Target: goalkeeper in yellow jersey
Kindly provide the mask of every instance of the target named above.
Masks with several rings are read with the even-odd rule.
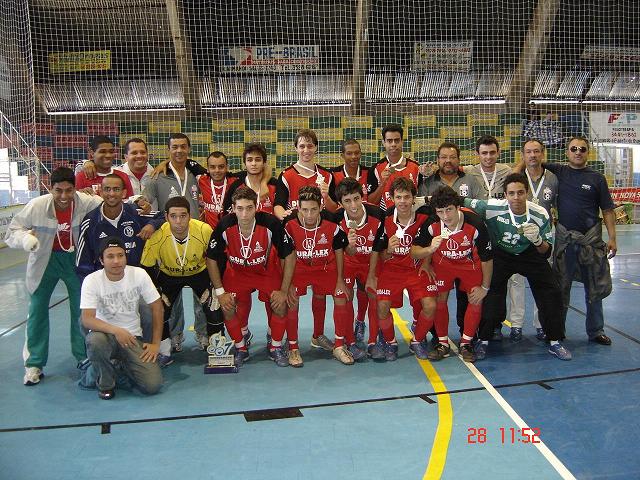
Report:
[[[223,317],[216,296],[212,295],[210,282],[205,260],[207,247],[213,230],[208,224],[190,218],[190,204],[184,197],[172,197],[165,203],[165,215],[166,221],[160,229],[156,231],[146,243],[142,256],[141,264],[147,271],[160,291],[164,306],[164,326],[158,361],[163,368],[173,362],[171,355],[170,328],[168,323],[173,303],[184,286],[190,286],[202,303],[207,321],[207,336],[223,332]]]

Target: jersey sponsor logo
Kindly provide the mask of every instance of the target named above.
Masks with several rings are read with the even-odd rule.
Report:
[[[207,212],[218,213],[222,212],[222,205],[215,204],[206,202],[203,202],[203,207]]]
[[[398,247],[394,250],[394,254],[400,256],[405,256],[409,254],[410,250],[410,246],[406,247],[404,247],[400,246],[402,247]]]
[[[318,244],[327,244],[328,242],[326,235],[323,233],[322,232],[320,239],[318,240]]]
[[[382,295],[389,296],[391,295],[391,291],[386,289],[377,289],[376,292],[378,295]]]
[[[499,216],[497,216],[496,219],[498,222],[503,223],[506,225],[510,225],[510,221],[507,219],[503,217]]]
[[[184,269],[179,267],[173,267],[168,265],[164,265],[164,268],[170,272],[180,273],[183,275],[177,275],[180,276],[184,275],[188,272],[193,272],[197,271],[200,267],[196,265],[189,267],[185,267]]]
[[[457,241],[452,238],[448,238],[446,244],[446,248],[449,250],[457,250],[460,246]]]
[[[320,249],[318,250],[307,250],[301,251],[297,250],[296,253],[298,258],[305,259],[317,258],[328,257],[329,255],[329,249]]]
[[[443,256],[449,259],[453,260],[457,260],[469,257],[471,256],[471,249],[467,249],[462,251],[458,250],[443,250],[442,252]]]
[[[306,238],[302,243],[302,247],[306,250],[308,251],[313,250],[315,246],[315,242],[314,239],[310,238]]]
[[[229,261],[233,264],[241,266],[259,266],[265,263],[265,256],[261,256],[257,258],[251,259],[247,259],[231,255],[229,257]]]
[[[100,239],[102,238],[106,238],[107,236],[108,235],[104,232],[101,232],[98,238]]]
[[[463,197],[465,197],[469,196],[469,187],[467,184],[463,183],[459,185],[459,195]]]
[[[409,234],[405,232],[402,238],[398,239],[401,246],[406,248],[411,247],[411,246],[413,242],[413,237]]]
[[[243,258],[247,259],[251,256],[252,252],[252,249],[248,246],[242,246],[241,249],[241,253],[243,257]]]
[[[58,224],[58,232],[69,232],[70,230],[70,224],[67,222],[63,222],[65,223]]]
[[[134,231],[132,227],[130,226],[128,226],[124,228],[123,232],[127,237],[131,237],[134,235]]]
[[[584,190],[590,191],[591,189],[591,185],[586,184],[582,184],[581,187]]]
[[[436,280],[435,285],[438,287],[444,287],[444,281],[442,280]]]
[[[366,255],[370,255],[372,251],[372,247],[370,246],[357,246],[356,249],[356,253],[359,254]]]
[[[136,242],[125,242],[125,247],[127,250],[132,249],[136,247]]]
[[[427,291],[432,292],[438,291],[437,290],[437,285],[435,284],[430,284],[426,286]]]
[[[357,247],[361,247],[367,244],[367,238],[363,236],[359,235],[357,235],[357,238],[356,243]]]

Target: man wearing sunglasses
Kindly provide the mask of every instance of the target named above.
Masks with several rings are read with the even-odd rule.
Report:
[[[587,139],[580,137],[574,137],[569,140],[567,151],[568,165],[547,164],[543,166],[557,176],[559,184],[557,205],[558,213],[558,223],[556,229],[556,248],[554,254],[554,270],[559,276],[564,299],[563,318],[566,323],[566,315],[569,304],[572,281],[576,272],[584,285],[586,308],[586,329],[590,341],[603,345],[611,345],[611,339],[603,333],[604,321],[602,299],[610,294],[612,287],[608,259],[614,257],[617,251],[614,206],[605,177],[587,166],[589,144]],[[600,215],[600,210],[608,233],[608,243],[603,242]]]

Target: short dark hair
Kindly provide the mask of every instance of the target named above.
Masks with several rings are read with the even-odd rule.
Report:
[[[335,194],[338,202],[342,201],[343,196],[358,193],[362,196],[363,194],[362,185],[355,179],[350,177],[346,177],[339,183],[335,189]]]
[[[223,152],[219,151],[214,151],[210,153],[207,158],[207,163],[208,165],[208,160],[213,157],[214,158],[223,158],[225,161],[225,163],[228,163],[228,161],[227,157]]]
[[[527,138],[529,139],[524,139],[524,140],[521,147],[521,151],[524,152],[525,146],[527,143],[534,142],[538,143],[541,147],[543,152],[544,152],[546,147],[545,146],[542,141],[536,138]]]
[[[476,145],[475,148],[476,152],[479,152],[479,147],[482,145],[492,145],[492,144],[496,145],[498,152],[500,149],[499,143],[498,141],[494,136],[488,135],[483,135],[476,141]]]
[[[433,194],[430,199],[429,203],[435,208],[445,208],[452,205],[458,207],[462,206],[462,199],[454,189],[448,186],[444,185],[439,187]]]
[[[457,154],[458,158],[460,157],[460,149],[458,145],[452,142],[446,141],[442,143],[441,143],[437,151],[437,156],[439,156],[442,149],[447,148],[451,148],[455,149]]]
[[[568,147],[572,141],[576,140],[584,142],[586,145],[588,150],[589,150],[591,146],[589,141],[586,137],[578,135],[569,138],[566,145],[568,149]]]
[[[165,207],[164,209],[166,214],[168,214],[171,208],[185,208],[190,213],[190,205],[187,199],[181,196],[176,196],[171,198],[165,203]]]
[[[528,192],[529,188],[528,179],[524,174],[520,173],[511,173],[505,177],[503,185],[503,190],[506,194],[508,184],[513,183],[521,183],[525,186],[525,190]]]
[[[122,184],[123,189],[125,186],[126,188],[126,184],[123,178],[115,173],[111,173],[103,177],[103,181],[108,178],[115,178],[119,179]]]
[[[135,137],[126,141],[123,147],[123,150],[124,154],[128,154],[129,148],[131,143],[140,143],[144,144],[145,148],[145,150],[148,150],[147,144],[143,139],[136,137]]]
[[[390,189],[390,195],[393,197],[396,191],[407,191],[411,192],[412,196],[415,197],[417,193],[417,189],[413,182],[409,179],[405,177],[397,177],[392,183]]]
[[[52,187],[57,183],[68,182],[75,186],[75,176],[73,170],[67,167],[59,167],[52,172],[50,178],[50,182]]]
[[[254,152],[258,152],[262,157],[264,162],[267,163],[267,152],[265,146],[262,144],[257,142],[253,142],[246,145],[243,151],[242,156],[243,162],[246,162],[246,158],[247,154]]]
[[[89,148],[94,151],[98,149],[101,144],[110,144],[112,147],[116,145],[115,144],[109,137],[102,135],[92,137],[89,141]]]
[[[298,195],[298,202],[300,206],[303,201],[313,201],[317,202],[320,207],[322,204],[322,195],[319,187],[311,185],[307,185],[300,188]]]
[[[125,251],[126,254],[126,249],[124,241],[120,237],[116,236],[110,236],[106,238],[99,244],[98,253],[99,258],[102,259],[104,254],[104,251],[108,248],[114,247],[118,247]]]
[[[382,132],[382,137],[384,141],[386,133],[391,132],[397,132],[399,133],[401,138],[405,137],[403,135],[404,131],[402,126],[398,124],[390,124],[383,127]]]
[[[317,135],[313,130],[309,129],[302,129],[297,132],[297,133],[294,139],[294,147],[297,147],[298,142],[300,138],[306,138],[312,141],[312,143],[316,146],[318,146],[318,140]]]
[[[360,145],[358,141],[354,139],[347,139],[341,143],[341,153],[344,154],[348,145],[358,145],[359,148],[360,146]]]
[[[231,198],[232,204],[235,205],[238,200],[249,200],[255,205],[257,205],[257,201],[258,197],[256,192],[251,188],[245,185],[242,185],[236,189]]]
[[[190,139],[186,134],[178,132],[170,134],[167,142],[167,146],[170,147],[171,145],[171,140],[184,139],[188,140],[187,141],[188,146],[191,147],[191,143]]]

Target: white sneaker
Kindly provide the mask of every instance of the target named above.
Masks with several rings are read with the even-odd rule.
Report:
[[[38,384],[44,375],[41,369],[36,367],[25,367],[25,373],[23,381],[24,385],[28,386],[32,386]]]
[[[346,365],[352,365],[354,362],[353,356],[344,345],[343,346],[337,347],[333,349],[333,355],[335,359]]]

